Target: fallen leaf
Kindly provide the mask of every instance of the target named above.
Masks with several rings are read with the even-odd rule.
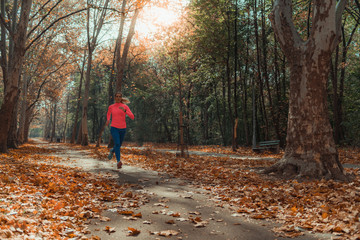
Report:
[[[119,214],[124,215],[132,215],[135,213],[132,211],[118,211]]]
[[[173,230],[164,230],[166,231],[162,231],[157,234],[160,236],[167,236],[165,237],[173,236],[177,236],[180,232]]]
[[[138,218],[142,218],[142,215],[140,211],[139,213],[131,215],[134,217]]]
[[[171,224],[175,224],[175,221],[173,220],[169,220],[164,223]]]
[[[115,232],[115,228],[113,227],[105,226],[104,231],[108,232],[109,234]]]
[[[134,228],[128,227],[128,232],[127,236],[135,236],[139,235],[141,231]]]

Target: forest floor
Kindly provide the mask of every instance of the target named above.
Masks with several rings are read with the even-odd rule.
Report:
[[[218,146],[192,146],[188,149],[190,154],[188,158],[179,158],[174,153],[178,145],[145,143],[142,147],[129,143],[124,144],[122,151],[123,168],[117,171],[115,160],[107,160],[108,149],[104,146],[97,148],[92,145],[85,147],[61,143],[49,143],[34,139],[29,143],[0,156],[0,239],[127,239],[133,237],[137,239],[253,239],[360,239],[360,148],[339,148],[340,159],[347,173],[356,175],[352,183],[343,183],[332,181],[318,181],[298,182],[294,180],[284,180],[257,173],[259,169],[269,166],[282,157],[283,153],[275,154],[268,153],[258,154],[253,153],[250,148],[241,148],[235,153],[229,148]]]

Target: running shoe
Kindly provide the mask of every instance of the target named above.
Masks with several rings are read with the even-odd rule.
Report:
[[[122,168],[122,162],[120,160],[117,164],[117,168],[119,169]]]

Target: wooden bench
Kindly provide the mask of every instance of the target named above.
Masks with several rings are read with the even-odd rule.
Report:
[[[279,147],[280,141],[278,140],[272,140],[270,141],[265,141],[259,142],[259,144],[255,147],[253,149],[254,152],[262,152],[264,150],[270,150],[275,153],[279,153]]]

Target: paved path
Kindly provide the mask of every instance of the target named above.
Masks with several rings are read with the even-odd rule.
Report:
[[[123,215],[116,214],[116,209],[111,209],[102,213],[102,215],[112,219],[108,222],[101,222],[98,220],[92,220],[89,228],[92,233],[88,236],[95,235],[100,236],[102,240],[129,239],[133,238],[138,240],[167,239],[212,240],[274,240],[289,239],[275,236],[271,229],[276,225],[270,221],[250,219],[230,211],[228,208],[219,207],[209,194],[203,190],[193,187],[190,182],[170,177],[164,174],[135,167],[125,165],[121,170],[116,170],[115,161],[99,160],[90,157],[87,151],[76,150],[61,144],[53,143],[51,144],[47,143],[42,146],[58,149],[53,155],[62,158],[66,161],[60,163],[68,166],[79,167],[86,171],[105,174],[109,175],[120,184],[127,183],[133,184],[133,192],[144,193],[148,194],[148,202],[135,210],[135,214],[141,212],[143,218],[136,220],[131,220],[125,219]],[[297,240],[330,239],[330,235],[317,235],[305,233],[307,235],[296,238]],[[139,235],[135,237],[127,237],[128,227],[132,227],[141,231]],[[199,217],[204,221],[202,226],[197,226],[188,219]],[[107,226],[115,228],[115,232],[110,234],[102,230]],[[165,237],[149,233],[163,233],[161,234],[179,233],[175,236]]]

